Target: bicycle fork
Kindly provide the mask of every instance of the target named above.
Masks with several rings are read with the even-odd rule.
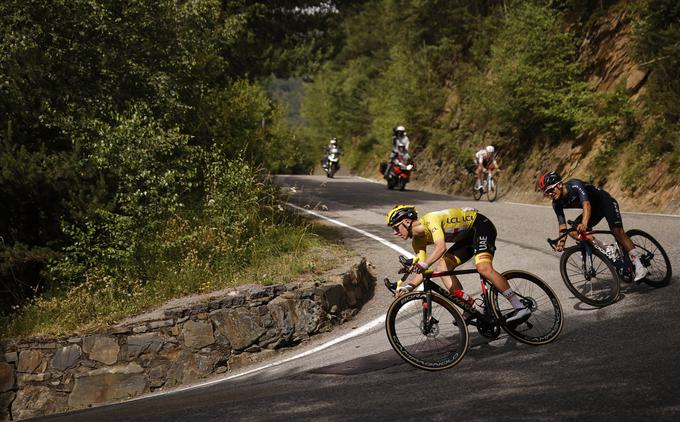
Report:
[[[590,281],[594,277],[596,276],[596,272],[594,268],[592,248],[590,246],[587,242],[582,242],[583,248],[582,255],[584,276],[586,280]]]
[[[435,328],[439,322],[437,319],[432,316],[432,294],[428,291],[426,294],[426,298],[422,302],[422,321],[421,330],[424,335],[437,335]]]

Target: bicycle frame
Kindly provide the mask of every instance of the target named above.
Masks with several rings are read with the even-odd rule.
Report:
[[[577,243],[583,247],[585,253],[583,254],[585,277],[588,281],[594,274],[592,255],[592,248],[596,248],[606,256],[614,265],[618,273],[622,276],[627,277],[631,276],[633,265],[627,253],[611,231],[603,230],[592,230],[585,232],[579,233],[575,239]],[[589,237],[596,234],[604,234],[614,236],[619,257],[615,260],[610,258],[603,249],[589,239]],[[573,227],[553,241],[548,239],[549,244],[553,247],[558,241],[572,233],[578,231]],[[573,222],[569,221],[570,225]]]
[[[437,293],[449,300],[461,309],[467,312],[481,324],[491,326],[498,324],[498,318],[491,310],[492,308],[489,299],[489,289],[492,288],[492,284],[480,275],[480,281],[482,293],[482,298],[486,312],[482,313],[470,304],[455,296],[432,280],[434,278],[451,275],[479,274],[476,269],[470,269],[466,270],[455,270],[439,272],[434,272],[426,271],[423,275],[423,290],[426,294],[427,306],[423,307],[424,329],[427,333],[432,325],[437,322],[432,319],[431,310],[431,291]],[[408,274],[401,280],[403,282]]]
[[[485,168],[482,173],[485,173],[485,177],[482,177],[481,183],[481,187],[484,194],[488,192],[493,188],[495,183],[494,180],[493,173],[492,171]]]
[[[487,191],[491,191],[494,187],[494,183],[493,172],[489,170],[485,170],[487,174],[486,182],[484,188],[485,192]]]

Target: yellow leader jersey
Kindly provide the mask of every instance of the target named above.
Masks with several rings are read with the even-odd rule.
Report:
[[[419,236],[414,236],[412,242],[412,246],[415,253],[421,262],[426,259],[426,246],[433,244],[438,240],[442,239],[446,242],[455,242],[463,238],[470,230],[478,214],[478,210],[471,208],[453,208],[425,214],[419,221],[424,229],[424,234]]]

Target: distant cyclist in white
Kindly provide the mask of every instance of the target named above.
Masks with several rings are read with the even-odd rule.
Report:
[[[495,149],[493,145],[488,145],[483,149],[479,150],[475,155],[475,162],[477,165],[475,172],[477,180],[475,187],[475,189],[479,189],[482,185],[482,174],[485,170],[489,172],[500,171],[501,169],[498,163],[495,158]]]

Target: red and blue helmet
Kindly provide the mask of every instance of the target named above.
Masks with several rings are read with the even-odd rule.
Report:
[[[537,182],[538,187],[544,193],[555,187],[559,183],[562,181],[562,177],[556,172],[552,171],[544,174],[540,176]]]

